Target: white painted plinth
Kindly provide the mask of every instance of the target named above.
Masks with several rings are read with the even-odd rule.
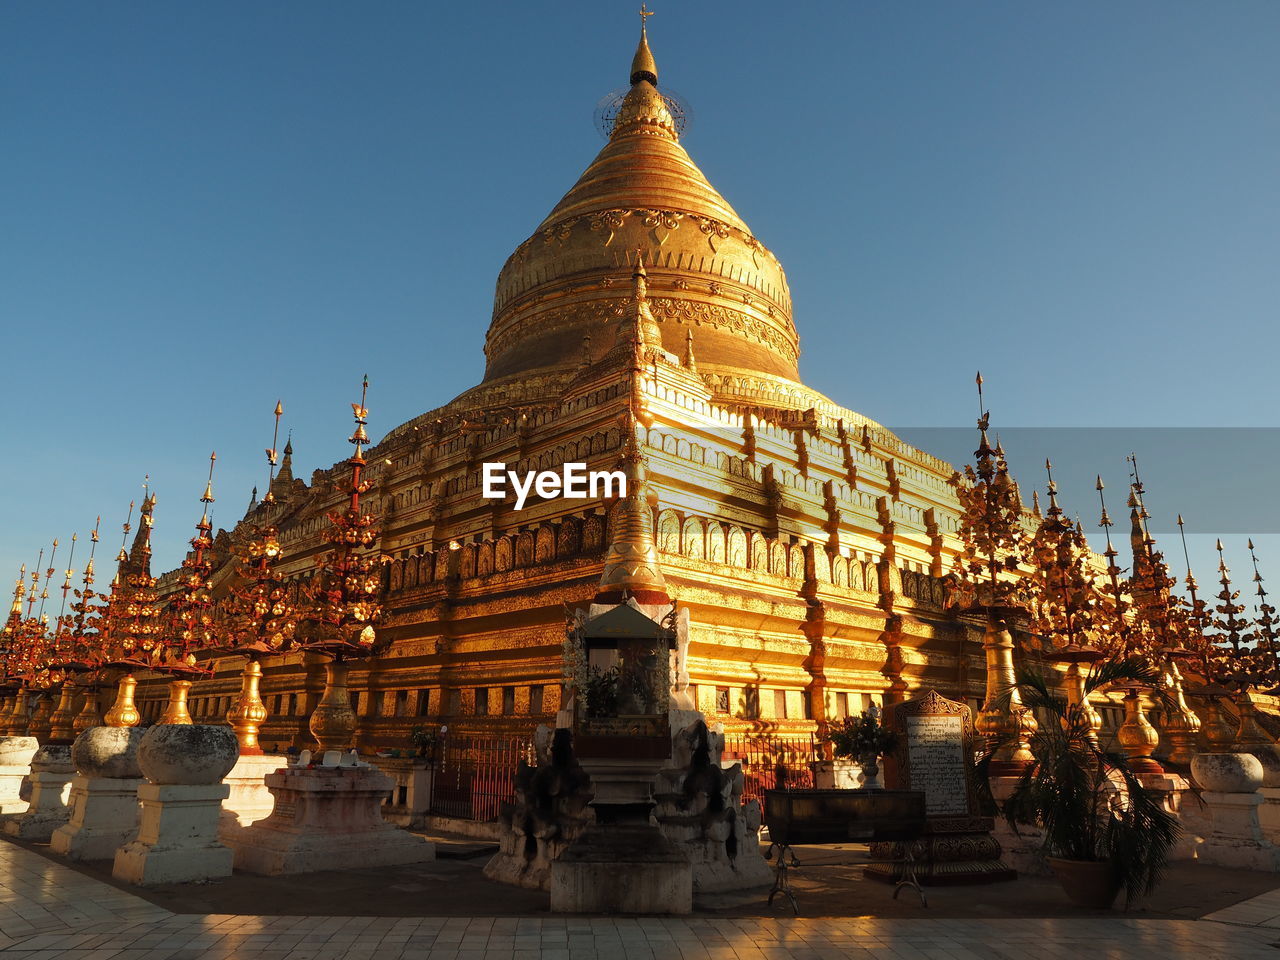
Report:
[[[1258,809],[1259,823],[1265,836],[1273,843],[1280,844],[1280,788],[1272,787],[1262,787],[1258,791],[1265,801]]]
[[[23,780],[30,774],[30,764],[39,747],[37,738],[26,736],[0,736],[0,815],[18,814],[26,812],[28,808],[28,802],[20,797]]]
[[[1044,833],[1038,826],[1020,824],[1015,831],[1002,814],[995,818],[992,833],[1001,848],[1000,859],[1023,876],[1051,876],[1052,872],[1043,856]],[[1022,778],[1015,776],[992,776],[989,780],[992,795],[998,807],[1003,809],[1004,803],[1013,793]]]
[[[1207,862],[1221,866],[1266,871],[1280,871],[1280,849],[1267,839],[1259,821],[1259,809],[1266,802],[1260,792],[1234,793],[1206,791],[1201,794],[1202,800],[1208,808],[1212,819],[1213,829],[1198,848],[1198,857]]]
[[[69,805],[71,782],[75,772],[71,760],[71,746],[67,745],[46,745],[38,750],[32,762],[30,779],[32,786],[30,805],[26,813],[6,819],[3,830],[6,834],[23,839],[47,842],[56,829],[68,823],[71,813]]]
[[[54,830],[49,844],[53,851],[74,860],[100,860],[113,858],[116,850],[136,835],[138,824],[138,789],[145,782],[140,778],[119,778],[93,777],[77,774],[72,781],[70,822]]]
[[[856,789],[860,787],[859,778],[861,771],[861,766],[852,760],[842,759],[817,761],[814,766],[814,784],[816,789]]]
[[[137,790],[143,808],[137,838],[116,850],[112,874],[119,880],[144,886],[224,878],[232,874],[233,850],[218,841],[218,827],[222,801],[229,795],[226,783],[169,785],[144,782]]]
[[[228,798],[222,802],[222,814],[219,831],[224,840],[232,838],[237,831],[269,816],[273,810],[274,799],[265,782],[265,777],[286,766],[288,762],[286,758],[276,756],[256,755],[241,755],[223,782],[228,788]]]
[[[29,807],[28,801],[22,800],[20,794],[23,781],[28,775],[30,771],[29,766],[15,766],[6,765],[0,767],[0,815],[23,814]]]
[[[423,838],[404,831],[382,819],[381,805],[395,785],[393,780],[371,766],[348,764],[343,766],[289,767],[267,775],[264,780],[275,800],[271,815],[241,830],[232,841],[236,868],[266,876],[422,862],[434,859],[434,845]]]
[[[1176,860],[1197,859],[1206,832],[1204,817],[1198,815],[1199,811],[1185,809],[1183,802],[1184,793],[1191,786],[1186,779],[1176,774],[1167,771],[1159,774],[1138,773],[1138,778],[1143,787],[1157,796],[1164,810],[1178,817],[1183,829],[1170,855],[1170,859]],[[1201,806],[1196,802],[1195,807]]]

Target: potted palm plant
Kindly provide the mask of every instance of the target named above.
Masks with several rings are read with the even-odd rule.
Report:
[[[1080,906],[1109,909],[1122,889],[1126,892],[1126,909],[1135,899],[1150,894],[1161,880],[1180,830],[1177,818],[1163,808],[1157,794],[1144,788],[1124,754],[1103,749],[1093,735],[1084,705],[1090,693],[1115,684],[1156,683],[1156,667],[1136,657],[1110,659],[1094,665],[1084,680],[1082,703],[1070,703],[1056,692],[1042,673],[1027,669],[1017,670],[1015,685],[1025,705],[1039,715],[1041,722],[1030,744],[1036,763],[1024,773],[1004,805],[1003,814],[1016,832],[1021,824],[1037,826],[1043,833],[1043,853],[1069,898]]]

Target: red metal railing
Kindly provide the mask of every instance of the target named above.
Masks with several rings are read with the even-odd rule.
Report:
[[[729,734],[726,738],[722,759],[728,762],[736,761],[742,764],[744,776],[743,801],[756,800],[764,805],[764,791],[774,789],[805,789],[814,787],[814,763],[821,758],[817,743],[811,735],[797,736],[780,736]]]
[[[530,736],[461,735],[448,736],[436,745],[430,813],[482,822],[496,820],[502,803],[514,800],[515,775],[520,761],[535,762]]]
[[[440,815],[478,821],[496,821],[502,803],[514,800],[515,775],[520,761],[535,763],[531,736],[460,735],[448,736],[436,745],[430,812]],[[793,788],[800,789],[814,787],[814,762],[822,757],[813,736],[778,736],[732,734],[727,736],[723,756],[724,761],[741,763],[744,774],[743,801],[756,800],[763,805],[765,790]]]

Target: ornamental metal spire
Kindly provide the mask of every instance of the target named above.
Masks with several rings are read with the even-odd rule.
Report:
[[[310,615],[306,639],[299,639],[298,647],[325,654],[336,660],[373,655],[377,636],[374,625],[383,612],[377,598],[382,588],[380,559],[369,553],[379,536],[373,515],[362,513],[360,498],[373,485],[362,475],[366,464],[363,447],[370,442],[366,429],[368,418],[367,399],[368,379],[366,375],[363,379],[361,402],[351,404],[355,428],[348,440],[356,448],[347,462],[351,467],[348,504],[344,511],[329,513],[331,525],[325,536],[333,548],[321,561],[321,573],[312,581],[311,594],[317,605]]]
[[[170,674],[212,672],[211,668],[201,669],[195,654],[208,649],[214,640],[210,575],[213,565],[207,555],[213,544],[209,506],[215,502],[212,490],[212,479],[217,452],[211,452],[207,484],[201,497],[202,515],[196,525],[196,533],[190,541],[192,551],[182,562],[182,591],[173,604],[175,631],[157,646],[153,659]]]
[[[1280,679],[1280,646],[1277,642],[1277,628],[1280,624],[1276,617],[1277,609],[1268,602],[1268,594],[1263,585],[1264,579],[1260,573],[1254,543],[1250,537],[1248,544],[1254,574],[1252,579],[1256,585],[1257,600],[1255,604],[1257,615],[1254,629],[1252,634],[1256,649],[1263,652],[1270,660],[1270,679],[1274,682]]]
[[[264,504],[275,503],[274,487],[275,477],[275,470],[278,463],[278,456],[277,449],[280,420],[283,413],[282,401],[278,399],[274,412],[275,421],[274,426],[272,444],[265,452],[269,468],[268,481],[266,487],[267,491],[262,500]],[[256,498],[256,486],[255,488],[255,500]]]
[[[656,86],[658,81],[658,73],[655,60],[650,50],[647,40],[647,19],[655,13],[647,9],[647,5],[643,4],[639,12],[642,27],[639,43],[631,65],[630,82],[633,85],[644,79]]]

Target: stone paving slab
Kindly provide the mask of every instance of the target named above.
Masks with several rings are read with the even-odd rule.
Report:
[[[1225,923],[1280,929],[1280,888],[1260,895],[1207,915],[1204,919]]]
[[[1028,958],[1104,958],[1225,960],[1280,959],[1280,935],[1263,920],[1208,921],[1122,918],[972,919],[797,918],[429,917],[256,916],[173,913],[10,843],[0,843],[0,956],[32,960],[344,960],[847,960],[1024,960]],[[1251,919],[1269,913],[1280,893],[1272,893],[1218,912]]]

